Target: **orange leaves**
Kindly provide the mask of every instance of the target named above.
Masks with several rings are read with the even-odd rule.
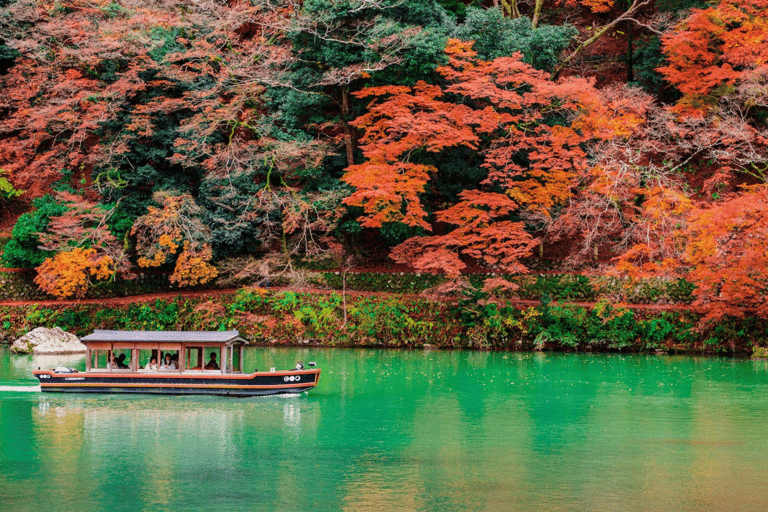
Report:
[[[585,143],[629,134],[642,119],[623,105],[607,105],[588,81],[576,78],[553,83],[548,75],[521,62],[519,54],[486,62],[477,59],[471,43],[452,39],[445,50],[450,64],[436,70],[450,83],[443,88],[421,82],[412,87],[378,87],[357,92],[357,97],[374,97],[368,112],[353,123],[366,131],[360,143],[367,161],[348,167],[343,180],[356,188],[345,204],[363,207],[362,226],[379,227],[388,222],[400,222],[430,230],[422,198],[441,161],[428,155],[461,146],[476,149],[485,157],[482,166],[488,173],[479,190],[466,190],[459,195],[459,202],[435,214],[435,220],[457,226],[449,234],[410,239],[393,250],[392,257],[423,270],[458,274],[464,266],[460,255],[506,271],[517,272],[526,270],[518,261],[529,253],[535,243],[522,222],[512,221],[513,215],[535,214],[546,219],[551,209],[567,200],[576,177],[586,169]]]
[[[602,90],[600,95],[592,94],[585,94],[580,97],[580,103],[590,115],[581,115],[572,123],[571,127],[591,139],[602,140],[610,140],[616,138],[625,138],[630,136],[644,123],[647,112],[652,108],[652,100],[647,96],[640,96],[636,94],[627,94],[615,89]]]
[[[614,4],[614,0],[579,0],[581,1],[573,0],[558,0],[558,4],[564,4],[570,7],[574,7],[580,4],[586,7],[594,13],[605,13],[610,11]]]
[[[154,193],[153,197],[162,207],[148,206],[148,213],[140,217],[135,221],[131,234],[137,237],[138,264],[142,267],[158,267],[175,257],[180,246],[184,247],[177,259],[174,272],[170,277],[171,282],[183,286],[206,283],[216,277],[216,270],[207,263],[212,257],[211,247],[205,242],[209,230],[198,217],[202,210],[188,194],[177,194],[167,191]]]
[[[658,70],[685,95],[678,106],[681,113],[694,114],[711,106],[708,96],[719,96],[717,89],[723,85],[731,85],[741,78],[744,72],[768,62],[768,5],[764,0],[722,0],[717,6],[695,11],[671,33],[663,37],[664,52],[670,64]]]
[[[354,94],[359,97],[389,95],[387,99],[379,103],[374,102],[369,105],[369,112],[353,122],[354,126],[365,129],[365,134],[361,141],[361,148],[366,158],[372,159],[377,158],[390,163],[398,160],[409,152],[421,148],[431,152],[438,152],[447,147],[462,145],[474,148],[479,140],[465,121],[466,116],[472,114],[472,109],[464,105],[458,105],[440,100],[443,91],[437,86],[433,86],[420,81],[414,87],[386,87],[366,89]]]
[[[448,240],[441,237],[414,237],[407,240],[393,249],[390,256],[395,261],[408,264],[419,270],[431,273],[444,273],[449,276],[457,277],[466,266],[462,261]]]
[[[517,210],[518,205],[506,195],[497,193],[483,192],[476,190],[467,190],[460,194],[461,201],[452,207],[437,214],[437,220],[459,226],[471,224],[486,226],[496,218],[505,217]]]
[[[593,13],[604,13],[610,11],[614,4],[613,0],[582,0],[582,4],[590,9]]]
[[[205,243],[197,254],[191,253],[189,242],[185,242],[183,251],[178,257],[174,271],[170,278],[170,282],[179,286],[194,286],[200,284],[204,284],[216,278],[218,274],[217,269],[208,263],[212,257],[212,252],[210,246]]]
[[[447,210],[437,213],[438,220],[458,226],[447,235],[426,237],[415,237],[396,247],[391,254],[396,261],[413,265],[417,269],[432,272],[443,272],[452,277],[457,277],[466,266],[459,257],[459,253],[505,272],[524,272],[525,268],[517,260],[529,254],[536,242],[525,230],[523,223],[504,221],[518,206],[504,194],[466,191],[460,194],[461,201]]]
[[[512,273],[520,273],[528,271],[518,260],[530,254],[537,241],[526,232],[523,223],[502,221],[484,225],[475,223],[457,228],[446,235],[426,237],[414,237],[392,249],[391,257],[397,262],[409,264],[419,270],[436,273],[440,272],[452,277],[458,277],[466,265],[461,259],[461,254],[503,272]]]
[[[431,166],[399,162],[392,164],[370,160],[366,163],[348,167],[344,181],[358,190],[344,200],[345,204],[363,207],[365,212],[361,225],[368,227],[379,227],[387,222],[400,222],[413,226],[417,225],[429,230],[429,226],[424,220],[427,214],[420,202],[419,195],[424,192],[430,173],[436,170]]]
[[[39,234],[43,249],[58,252],[53,256],[47,259],[37,269],[38,274],[34,280],[41,290],[60,298],[84,296],[91,283],[91,279],[106,280],[118,273],[127,278],[131,278],[130,265],[122,248],[107,226],[107,222],[112,212],[80,196],[65,192],[57,192],[57,200],[68,207],[63,215],[51,218],[46,232]]]
[[[491,136],[492,143],[485,151],[489,175],[486,183],[501,186],[519,202],[546,210],[566,198],[572,170],[579,167],[585,156],[579,145],[600,130],[600,137],[619,128],[626,131],[627,119],[605,116],[587,122],[599,101],[590,83],[578,79],[555,84],[548,80],[548,75],[521,62],[519,55],[487,62],[477,60],[469,42],[450,40],[446,50],[450,64],[437,70],[452,83],[444,89],[421,82],[412,88],[392,86],[367,89],[355,94],[360,97],[376,97],[368,112],[352,124],[366,130],[360,144],[368,161],[348,168],[344,180],[357,189],[345,203],[365,207],[364,226],[375,227],[392,220],[428,228],[419,198],[436,167],[412,161],[422,152],[437,153],[446,148],[461,146],[478,149],[482,136]],[[541,122],[544,110],[551,113],[556,109],[573,118],[578,131],[564,125],[549,126]],[[464,101],[453,101],[446,97],[447,93],[459,95]],[[520,166],[520,159],[529,161],[528,165]],[[520,179],[527,174],[531,179]]]
[[[419,194],[423,193],[430,174],[436,170],[432,165],[409,162],[412,153],[422,151],[437,153],[447,147],[464,146],[475,148],[479,140],[465,120],[473,111],[468,107],[439,100],[438,96],[443,92],[439,87],[420,82],[411,88],[396,86],[369,88],[354,94],[359,97],[378,97],[390,95],[386,100],[370,103],[368,113],[355,120],[352,124],[366,131],[360,143],[367,162],[348,167],[343,180],[357,189],[344,202],[349,205],[362,206],[365,210],[364,226],[375,227],[393,221],[430,228],[424,220],[426,213],[420,203]]]
[[[743,316],[740,306],[754,308],[759,316],[768,317],[768,237],[768,188],[764,185],[747,188],[742,195],[707,208],[696,209],[692,212],[686,233],[688,240],[684,254],[684,261],[692,268],[687,278],[697,285],[697,303],[708,311],[707,319],[715,319],[724,315]]]
[[[42,245],[41,249],[56,251],[55,255],[47,259],[38,267],[35,282],[45,292],[61,298],[84,296],[91,283],[91,279],[106,280],[118,273],[127,278],[133,278],[130,266],[122,247],[109,230],[107,224],[112,212],[97,204],[71,193],[58,191],[56,197],[57,201],[68,208],[63,215],[51,218],[46,232],[38,234]]]
[[[680,276],[696,285],[696,304],[706,315],[702,321],[715,320],[727,315],[742,317],[747,307],[762,317],[768,317],[768,226],[768,187],[761,185],[746,188],[740,196],[714,204],[695,207],[685,198],[679,199],[660,193],[648,209],[659,210],[655,217],[657,225],[676,220],[675,226],[661,229],[645,243],[636,245],[619,258],[618,269],[633,277],[659,276]],[[660,244],[675,244],[675,251],[663,250]]]
[[[38,274],[34,280],[41,290],[62,299],[74,296],[83,297],[91,283],[91,278],[99,280],[106,280],[114,274],[113,261],[110,257],[103,254],[98,254],[96,250],[90,249],[75,248],[70,251],[60,252],[53,257],[45,260],[41,266],[37,268]]]
[[[130,234],[137,236],[137,251],[140,256],[138,262],[141,267],[157,267],[163,265],[167,259],[175,255],[183,241],[191,239],[198,241],[207,230],[195,216],[199,213],[200,209],[190,195],[186,194],[174,195],[170,192],[156,192],[153,197],[162,207],[148,206],[148,213],[138,218],[134,224]]]

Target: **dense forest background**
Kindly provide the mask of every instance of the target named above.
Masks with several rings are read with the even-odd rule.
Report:
[[[615,0],[273,0],[227,1],[0,0],[0,212],[11,235],[1,258],[5,267],[36,268],[39,288],[58,297],[82,296],[96,280],[133,278],[138,268],[168,270],[175,285],[188,286],[301,260],[331,260],[339,267],[391,259],[421,272],[446,274],[455,291],[467,269],[485,268],[499,274],[528,272],[532,255],[555,254],[558,269],[642,277],[684,278],[695,285],[697,303],[711,319],[747,313],[768,317],[765,295],[768,276],[768,0]],[[485,281],[487,290],[514,287],[497,277]]]

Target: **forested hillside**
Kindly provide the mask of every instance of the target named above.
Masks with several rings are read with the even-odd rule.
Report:
[[[446,274],[457,288],[467,267],[488,269],[497,274],[528,272],[531,258],[545,249],[558,257],[558,268],[643,277],[686,278],[710,320],[750,311],[767,318],[768,237],[768,0],[578,0],[493,1],[425,0],[260,0],[230,1],[0,0],[0,214],[14,226],[1,258],[4,267],[36,268],[39,288],[58,297],[82,296],[95,280],[132,279],[138,269],[167,269],[175,286],[198,285],[282,258],[328,259],[340,266],[390,259],[422,272]],[[487,289],[513,286],[497,277],[486,281]]]

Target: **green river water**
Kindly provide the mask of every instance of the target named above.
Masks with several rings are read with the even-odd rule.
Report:
[[[58,394],[33,392],[30,369],[65,364],[84,369],[84,359],[17,357],[0,348],[0,511],[233,510],[307,511],[312,510],[386,511],[390,510],[649,511],[768,511],[768,362],[701,357],[418,351],[248,348],[245,369],[291,368],[296,360],[315,361],[323,371],[318,388],[303,396],[254,398],[173,397]]]

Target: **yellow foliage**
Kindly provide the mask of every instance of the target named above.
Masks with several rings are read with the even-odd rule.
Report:
[[[158,267],[166,262],[166,257],[165,253],[161,251],[156,251],[152,256],[152,258],[140,257],[137,261],[138,265],[144,268],[151,267]]]
[[[158,267],[164,264],[168,258],[172,257],[178,250],[179,246],[177,241],[181,236],[175,231],[169,234],[162,234],[158,237],[156,245],[147,251],[147,256],[141,256],[137,261],[138,265],[144,268],[151,267]]]
[[[207,262],[212,258],[212,251],[209,245],[204,245],[202,251],[198,253],[193,253],[190,249],[189,243],[185,241],[183,251],[179,256],[173,273],[170,277],[170,282],[182,286],[192,286],[200,284],[204,284],[214,279],[218,274],[217,269]]]
[[[159,237],[158,242],[161,246],[167,248],[167,251],[172,254],[176,252],[178,248],[178,244],[173,240],[180,235],[174,231],[173,233],[169,234],[164,234]]]
[[[91,282],[91,277],[100,280],[109,279],[114,273],[114,261],[108,256],[99,253],[94,249],[87,249],[77,248],[70,251],[57,253],[54,257],[46,259],[37,269],[38,274],[34,280],[42,291],[62,299],[74,296],[83,298]]]

